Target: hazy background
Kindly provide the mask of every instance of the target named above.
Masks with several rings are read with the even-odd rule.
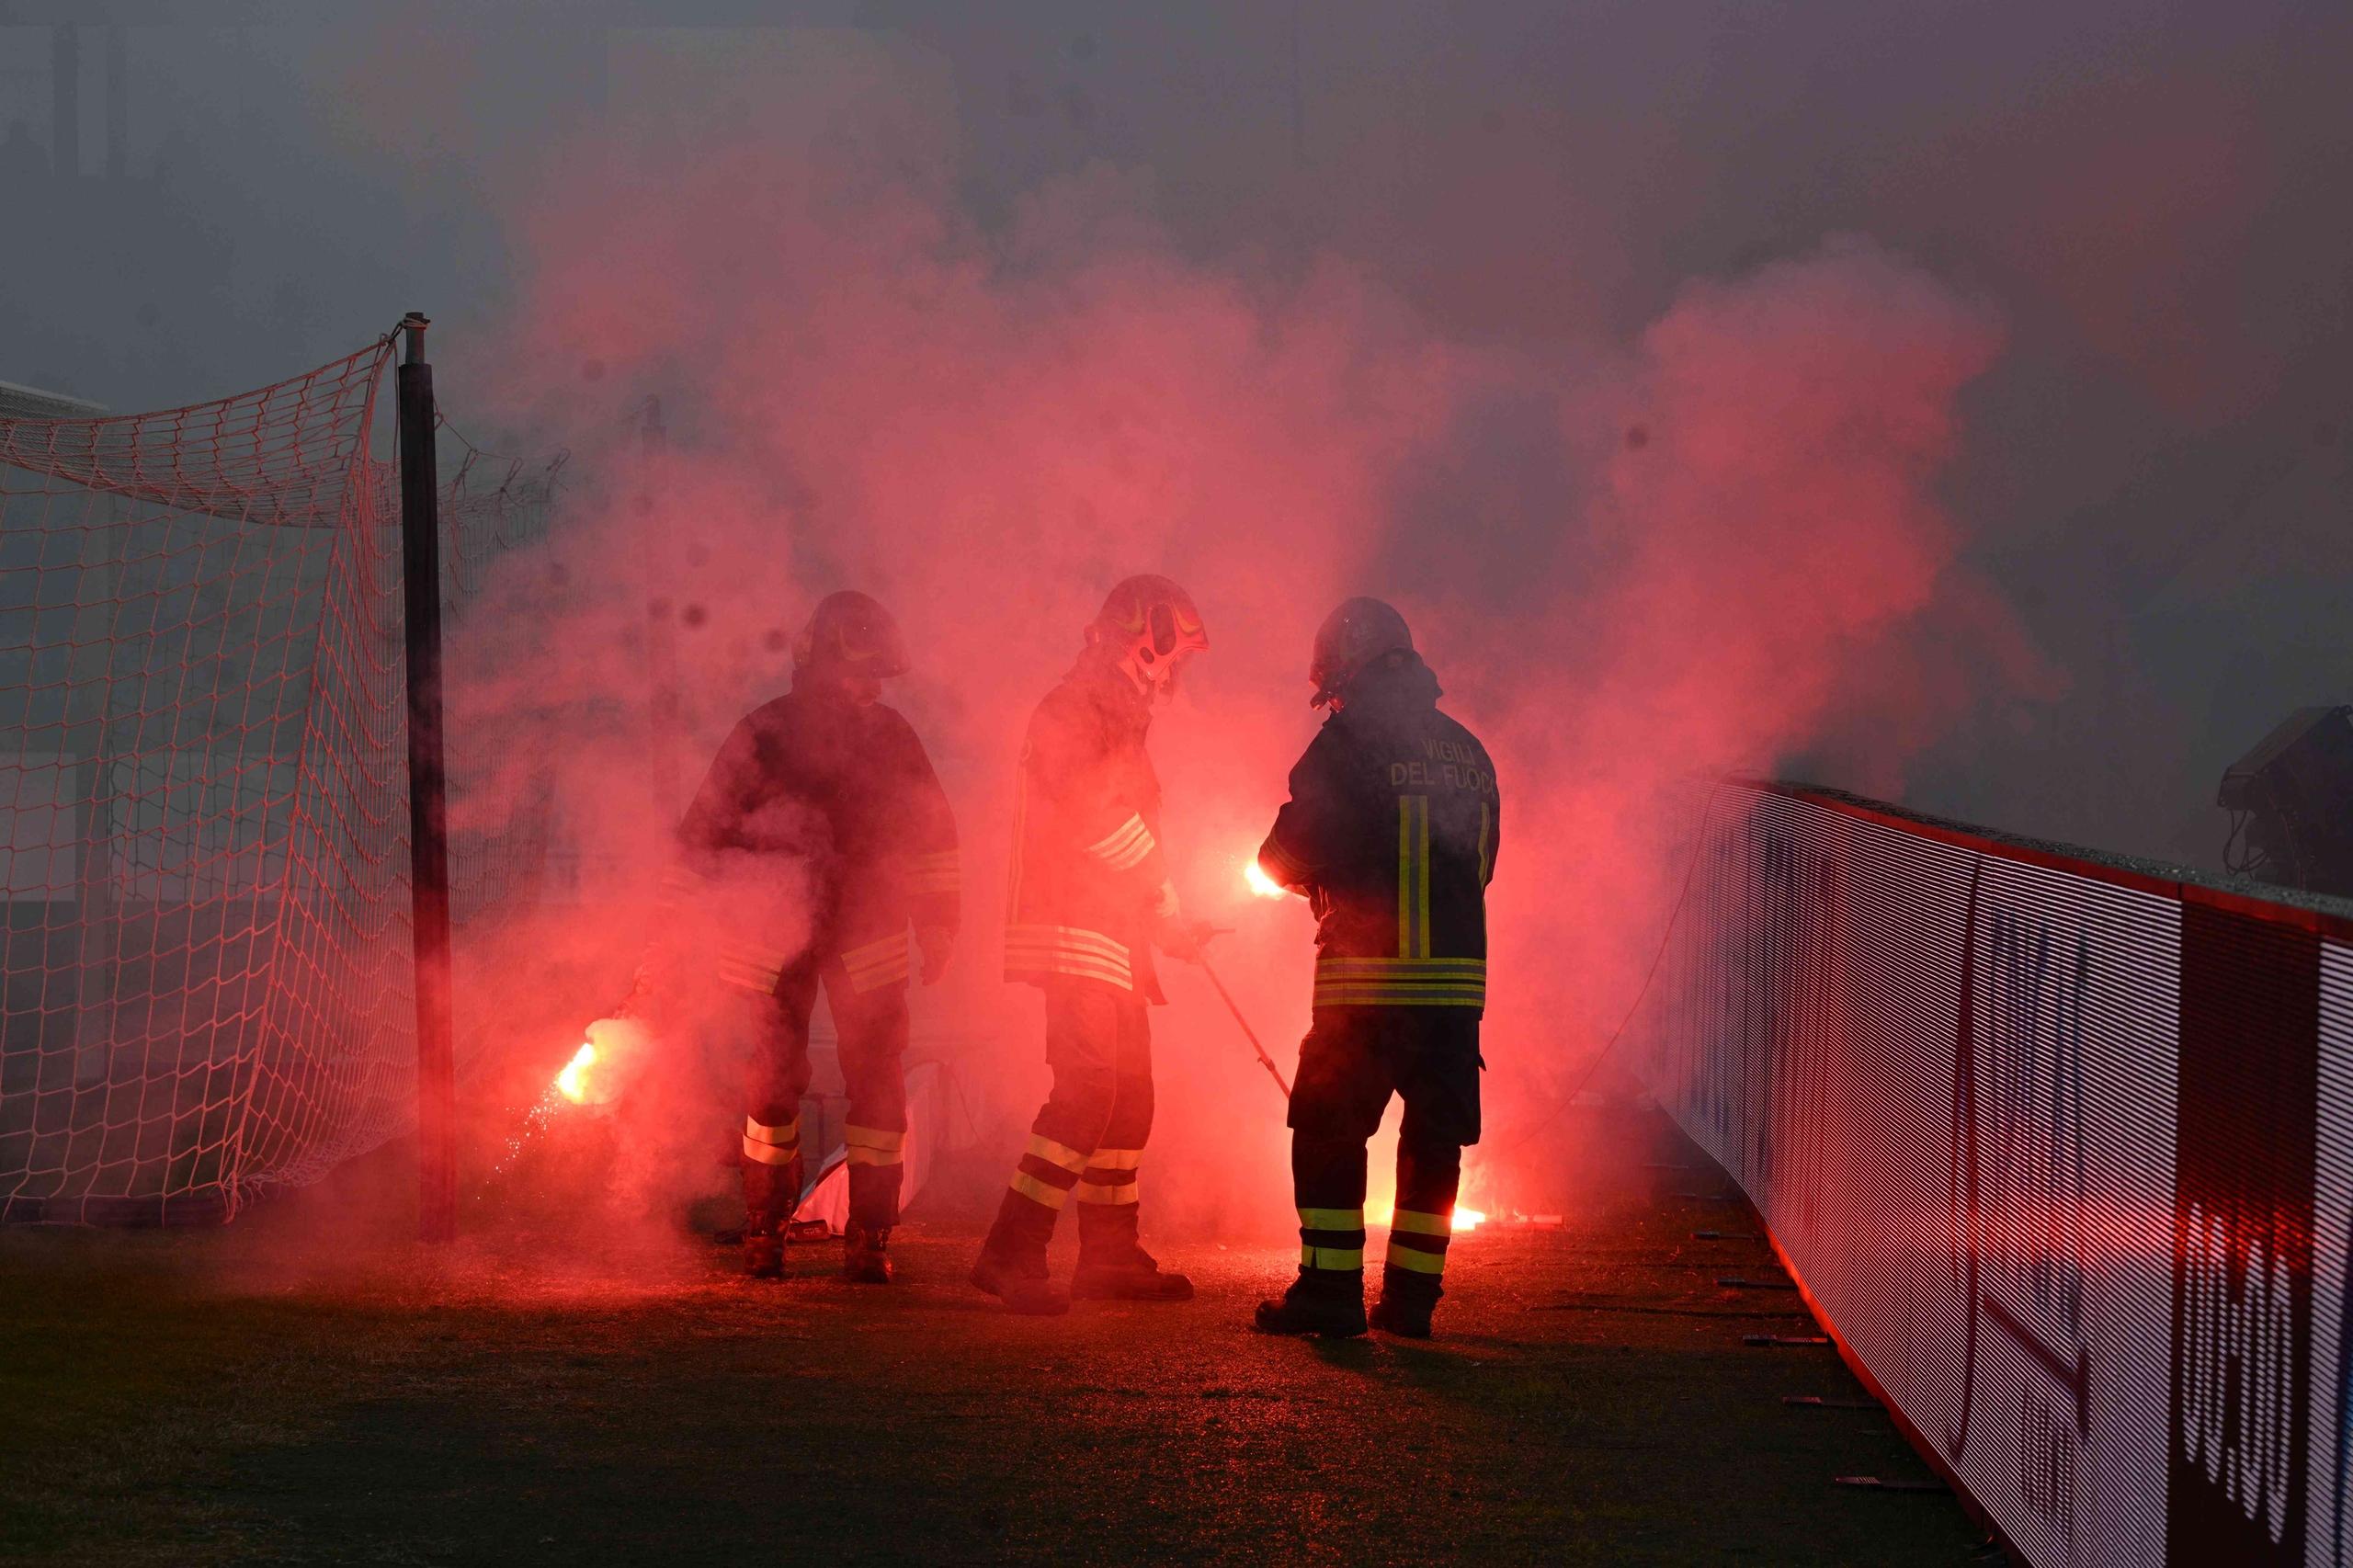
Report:
[[[675,636],[688,774],[748,701],[779,685],[781,632],[845,577],[882,591],[918,633],[906,706],[940,751],[973,838],[972,928],[954,1017],[1006,1043],[1008,1107],[1032,1094],[1029,1026],[993,982],[999,790],[1021,710],[1065,663],[1093,596],[1126,571],[1169,569],[1196,586],[1220,645],[1156,741],[1214,915],[1305,736],[1304,637],[1336,597],[1373,590],[1405,601],[1460,712],[1496,748],[1510,812],[1499,888],[1498,1080],[1543,1093],[1624,1006],[1676,881],[1638,808],[1689,770],[1743,765],[1850,787],[1996,827],[2215,868],[2223,838],[2218,775],[2292,707],[2350,699],[2347,304],[2353,279],[2353,16],[2314,6],[1230,4],[1118,7],[1013,1],[990,5],[0,6],[0,377],[142,409],[257,385],[358,346],[410,307],[429,312],[442,403],[478,439],[572,447],[585,485],[554,560],[510,574],[460,657],[460,711],[561,762],[566,820],[637,888],[658,853],[671,784],[644,769],[643,636]],[[1250,911],[1233,963],[1277,1038],[1303,1024],[1303,915]],[[1172,1113],[1175,1137],[1218,1148],[1224,1096],[1267,1096],[1238,1055]],[[78,22],[73,177],[55,174],[58,21]],[[633,933],[555,934],[583,987],[623,962]],[[1276,1175],[1276,1140],[1229,1186],[1199,1189],[1203,1212]],[[644,398],[663,398],[672,448],[648,464],[635,436]],[[649,632],[651,600],[708,619]],[[1180,996],[1177,1032],[1229,1027]]]
[[[517,287],[500,191],[537,165],[540,140],[626,101],[633,25],[777,17],[865,31],[936,79],[952,108],[952,179],[981,222],[1000,222],[1040,183],[1099,163],[1133,184],[1183,251],[1280,273],[1336,250],[1453,335],[1571,355],[1639,328],[1691,278],[1725,276],[1845,231],[1867,233],[2003,311],[2009,348],[1966,396],[1971,435],[1942,482],[1981,563],[2067,682],[2062,699],[1980,714],[1910,765],[1906,800],[2001,826],[2211,865],[2222,836],[2211,792],[2221,769],[2290,707],[2347,696],[2347,290],[2353,287],[2353,17],[2324,5],[1682,5],[1211,4],[1117,8],[1013,0],[1004,4],[411,6],[392,24],[356,6],[265,4],[0,6],[0,378],[72,391],[131,410],[254,385],[348,347],[413,304],[436,316],[445,364],[495,329]],[[80,177],[63,191],[43,180],[53,142],[51,22],[80,21]],[[108,99],[107,22],[123,23],[120,109]],[[1836,782],[1836,756],[1803,763]]]

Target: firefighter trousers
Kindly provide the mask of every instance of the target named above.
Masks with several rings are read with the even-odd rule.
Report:
[[[908,1040],[907,937],[900,937],[801,960],[784,971],[759,1015],[759,1034],[749,1062],[743,1153],[745,1197],[749,1226],[756,1231],[780,1228],[799,1205],[806,1167],[801,1145],[800,1107],[812,1078],[808,1028],[821,988],[835,1023],[848,1103],[844,1133],[848,1166],[850,1223],[871,1231],[898,1222],[907,1118],[903,1057]]]
[[[1053,1083],[1010,1180],[986,1247],[998,1256],[1021,1258],[1039,1267],[1061,1210],[1073,1198],[1078,1201],[1082,1261],[1124,1266],[1142,1258],[1138,1238],[1138,1176],[1154,1114],[1149,1021],[1144,999],[1131,992],[1082,980],[1045,985],[1047,1055]]]
[[[1436,1297],[1443,1271],[1461,1175],[1461,1150],[1480,1135],[1479,1015],[1474,1010],[1431,1006],[1318,1007],[1302,1051],[1288,1119],[1293,1131],[1292,1167],[1302,1240],[1302,1278],[1306,1284],[1360,1289],[1366,1243],[1367,1141],[1378,1128],[1392,1093],[1404,1101],[1397,1158],[1394,1211],[1385,1255],[1384,1290]]]

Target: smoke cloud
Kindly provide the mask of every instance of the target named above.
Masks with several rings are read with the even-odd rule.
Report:
[[[460,631],[457,729],[498,738],[464,778],[460,811],[492,822],[532,790],[551,790],[565,836],[582,848],[579,897],[502,935],[472,995],[520,1090],[563,1063],[583,1021],[612,1005],[657,926],[676,949],[710,943],[745,918],[663,903],[671,823],[727,726],[789,680],[789,636],[822,594],[856,585],[894,608],[918,666],[892,696],[929,744],[957,804],[966,846],[967,930],[952,977],[917,1000],[918,1047],[944,1054],[1006,1146],[1045,1088],[1035,995],[999,983],[998,927],[1015,753],[1029,709],[1067,665],[1102,592],[1131,572],[1162,571],[1188,585],[1208,616],[1213,648],[1154,729],[1180,890],[1193,911],[1235,929],[1212,953],[1260,1032],[1284,1054],[1307,1024],[1310,922],[1301,904],[1252,899],[1240,878],[1313,725],[1303,675],[1312,629],[1341,596],[1372,592],[1401,605],[1461,717],[1490,744],[1506,799],[1488,1032],[1491,1146],[1518,1152],[1473,1169],[1471,1202],[1532,1208],[1547,1165],[1540,1123],[1633,998],[1679,882],[1670,810],[1694,775],[1827,751],[1867,788],[1898,790],[1908,757],[1985,699],[2055,689],[2024,636],[1961,557],[1966,541],[1935,488],[1965,437],[1960,397],[2002,349],[1996,312],[1862,237],[1838,237],[1727,278],[1692,280],[1635,339],[1574,355],[1452,337],[1336,253],[1286,270],[1252,256],[1189,256],[1162,229],[1149,180],[1108,165],[1042,181],[986,222],[956,186],[953,103],[921,64],[854,37],[791,35],[767,58],[649,50],[634,100],[659,108],[573,140],[510,195],[517,293],[506,334],[462,367],[508,423],[567,443],[582,473],[552,544],[506,562]],[[1204,982],[1173,963],[1155,1028],[1162,1111],[1150,1164],[1151,1224],[1272,1233],[1286,1225],[1282,1109]],[[705,1151],[729,1125],[725,1071],[664,1074],[625,1126],[624,1206],[710,1180]],[[768,918],[781,942],[802,939],[788,911]]]

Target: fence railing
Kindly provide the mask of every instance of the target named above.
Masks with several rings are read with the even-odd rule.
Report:
[[[1709,798],[1686,902],[1656,982],[1631,1033],[1642,1074],[1685,1129],[1740,1182],[1844,1346],[1935,1460],[2031,1563],[2344,1563],[2353,1544],[2353,904],[2232,889],[2171,869],[1974,831],[1827,791],[1731,781]]]

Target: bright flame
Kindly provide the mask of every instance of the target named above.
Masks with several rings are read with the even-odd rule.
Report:
[[[1245,881],[1251,892],[1259,897],[1273,899],[1286,896],[1288,891],[1267,875],[1254,857],[1245,862]]]
[[[1451,1233],[1460,1234],[1475,1229],[1489,1218],[1484,1212],[1458,1206],[1452,1213]],[[1387,1228],[1393,1221],[1393,1205],[1370,1202],[1365,1209],[1366,1221],[1370,1227]]]
[[[568,1064],[556,1076],[553,1086],[564,1098],[576,1105],[585,1103],[589,1090],[588,1072],[597,1060],[597,1052],[594,1043],[583,1043]]]

